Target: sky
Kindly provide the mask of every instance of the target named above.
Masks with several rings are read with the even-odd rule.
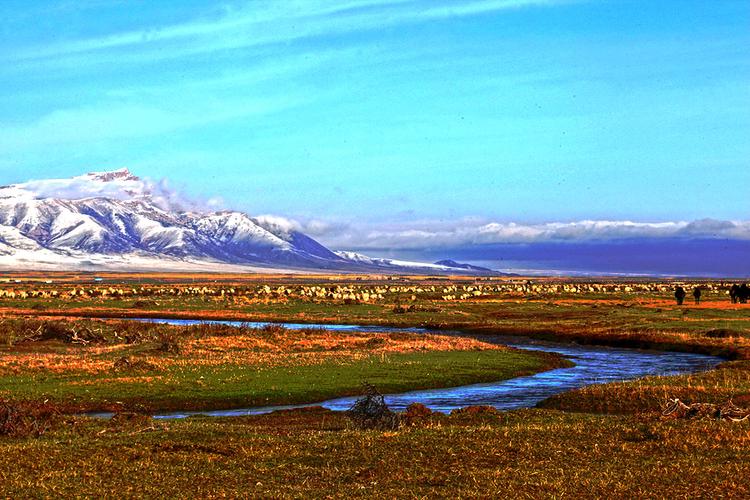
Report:
[[[698,220],[742,228],[726,237],[750,239],[750,200],[750,2],[743,0],[350,0],[218,1],[3,0],[0,13],[0,185],[126,167],[139,176],[166,180],[176,189],[213,207],[289,217],[324,243],[386,252],[419,246],[394,240],[427,236],[422,246],[434,246],[435,234],[475,228],[475,232],[451,244],[508,243],[507,230],[489,241],[475,235],[488,227],[539,226],[562,223],[579,229],[581,221],[688,225]]]

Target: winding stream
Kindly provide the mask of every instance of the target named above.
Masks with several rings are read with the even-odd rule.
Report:
[[[649,351],[625,348],[614,348],[530,340],[526,338],[483,335],[479,339],[527,350],[549,352],[561,354],[575,363],[575,367],[555,369],[529,376],[488,383],[440,389],[420,390],[386,396],[386,402],[393,410],[402,411],[410,404],[416,402],[423,403],[434,411],[446,412],[471,405],[488,405],[504,410],[533,407],[539,402],[555,394],[593,384],[634,379],[651,375],[672,375],[695,372],[711,369],[724,360],[717,357],[697,354],[663,351]],[[320,328],[335,331],[430,333],[448,335],[465,335],[459,332],[440,331],[417,328],[400,328],[371,326],[281,323],[285,328]],[[310,403],[302,405],[280,405],[229,410],[172,412],[157,415],[156,418],[184,418],[192,415],[225,416],[257,415],[283,409],[291,409],[314,405]],[[237,326],[261,327],[269,323],[259,323],[166,319],[149,319],[134,320],[179,325],[207,323],[227,324]],[[334,410],[349,410],[357,397],[345,397],[313,404]]]

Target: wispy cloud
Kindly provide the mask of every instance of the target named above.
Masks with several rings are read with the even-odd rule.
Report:
[[[362,44],[341,48],[310,50],[281,55],[262,55],[254,59],[251,65],[246,65],[235,68],[223,68],[215,74],[178,79],[174,81],[148,84],[135,84],[113,88],[106,91],[106,96],[114,98],[144,98],[168,95],[189,96],[193,95],[204,96],[214,92],[248,90],[270,82],[287,81],[313,71],[317,71],[331,63],[345,63],[349,65],[357,64],[362,53],[375,54],[380,58],[386,57],[375,46]]]
[[[67,68],[75,75],[88,71],[95,79],[100,67],[106,75],[114,68],[133,63],[152,63],[162,59],[213,53],[222,50],[256,48],[246,54],[242,64],[227,63],[209,64],[214,71],[186,75],[180,72],[141,82],[114,77],[127,84],[104,84],[86,91],[92,95],[78,105],[75,100],[36,116],[0,124],[0,148],[7,152],[32,151],[44,145],[87,143],[105,140],[147,137],[243,117],[258,116],[296,106],[335,91],[307,88],[305,81],[296,82],[295,77],[319,71],[329,64],[344,65],[350,69],[374,60],[386,64],[390,59],[407,57],[401,52],[384,53],[375,45],[351,42],[322,49],[318,47],[301,51],[265,51],[261,46],[289,43],[302,38],[335,35],[383,28],[400,24],[481,14],[525,7],[557,5],[572,0],[489,0],[422,2],[411,0],[352,0],[340,2],[316,0],[255,2],[241,8],[221,7],[202,17],[171,25],[153,26],[94,37],[57,41],[34,47],[17,46],[13,51],[0,52],[0,59],[7,62],[3,71],[22,72],[29,68],[37,76],[39,63],[45,66],[45,74],[59,75],[52,68]],[[52,92],[54,88],[44,85],[38,92]],[[268,87],[278,82],[278,90]]]
[[[290,42],[304,38],[330,36],[385,28],[403,24],[425,22],[447,18],[477,15],[529,7],[553,6],[578,2],[583,0],[482,0],[464,1],[450,0],[426,3],[414,0],[354,0],[347,2],[304,0],[278,2],[252,3],[250,7],[239,9],[228,8],[219,14],[174,25],[156,26],[95,37],[60,42],[38,47],[32,47],[6,55],[6,59],[16,61],[55,58],[79,54],[114,50],[126,48],[130,51],[170,44],[169,50],[150,53],[151,58],[178,57],[190,54]]]
[[[143,137],[250,116],[259,116],[293,106],[305,98],[301,96],[286,95],[278,97],[236,99],[218,104],[214,102],[197,103],[192,109],[177,109],[133,102],[104,102],[83,107],[55,110],[27,124],[4,124],[0,130],[0,149],[9,152],[50,145],[74,143],[84,144],[99,141]]]

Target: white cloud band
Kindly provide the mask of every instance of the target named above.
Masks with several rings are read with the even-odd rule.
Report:
[[[370,249],[409,250],[461,247],[486,244],[512,243],[610,241],[628,239],[664,239],[669,238],[750,240],[750,221],[728,221],[705,219],[689,222],[685,221],[667,222],[645,222],[594,220],[567,222],[553,222],[533,224],[488,222],[474,219],[465,219],[456,221],[419,222],[398,224],[324,224],[318,221],[309,226],[305,223],[297,223],[300,229],[309,233],[334,249],[347,249],[366,250]]]

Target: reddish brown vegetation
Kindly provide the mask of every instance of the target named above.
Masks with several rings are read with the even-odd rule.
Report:
[[[22,403],[8,402],[0,400],[0,437],[17,437],[40,436],[49,430],[60,421],[60,414],[53,406],[42,403],[36,403],[26,402]]]

